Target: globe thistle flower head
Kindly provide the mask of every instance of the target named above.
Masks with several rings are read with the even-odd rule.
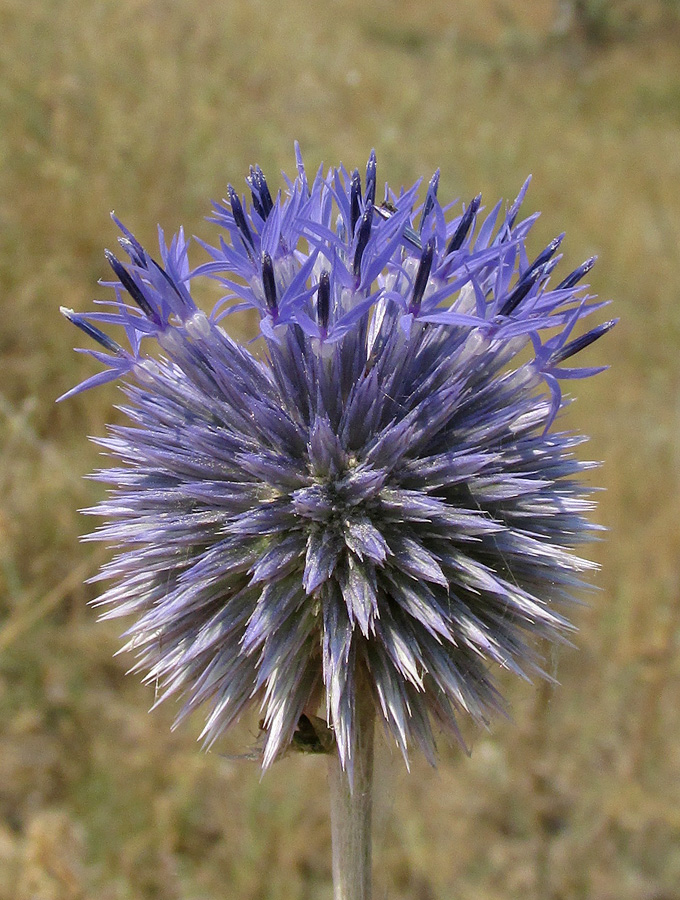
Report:
[[[261,709],[265,768],[289,747],[303,714],[313,716],[322,701],[344,766],[351,771],[356,690],[370,690],[383,724],[405,755],[413,744],[434,759],[436,729],[458,735],[457,719],[463,711],[482,723],[503,704],[492,679],[498,666],[525,676],[541,671],[536,639],[564,640],[566,607],[589,565],[573,551],[596,530],[583,516],[592,507],[577,477],[588,466],[572,454],[581,437],[555,430],[564,381],[601,371],[571,366],[571,359],[615,324],[610,321],[574,336],[580,321],[602,307],[580,286],[592,259],[552,286],[561,235],[532,261],[524,244],[536,216],[518,217],[528,182],[513,205],[484,212],[479,195],[458,210],[440,205],[436,172],[419,202],[419,186],[378,197],[375,154],[362,175],[338,167],[309,179],[297,149],[297,176],[274,196],[259,166],[247,176],[249,198],[228,187],[228,200],[215,204],[212,220],[222,232],[217,245],[202,244],[210,259],[191,271],[182,231],[168,243],[160,231],[160,261],[156,261],[119,221],[126,263],[108,252],[114,296],[89,314],[63,313],[103,348],[86,350],[107,368],[68,393],[121,378],[129,424],[114,426],[100,443],[119,463],[96,475],[113,488],[93,512],[106,520],[91,538],[107,541],[118,551],[99,576],[112,582],[99,599],[106,617],[131,616],[127,646],[161,695],[181,697],[180,719],[200,706],[208,711],[203,737],[209,744],[254,704]],[[253,347],[236,342],[222,327],[223,318],[243,308],[257,311],[261,338]],[[199,278],[217,279],[225,294],[207,315],[192,300],[191,285]],[[108,326],[122,326],[125,346],[105,333]]]

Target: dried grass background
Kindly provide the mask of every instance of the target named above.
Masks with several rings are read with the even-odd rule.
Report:
[[[102,250],[117,238],[107,213],[113,208],[147,246],[155,242],[155,224],[208,236],[207,205],[259,161],[276,187],[278,170],[294,170],[293,139],[299,139],[308,162],[361,164],[375,145],[381,180],[405,184],[442,166],[441,197],[514,197],[527,172],[535,175],[526,210],[544,209],[532,246],[536,252],[564,228],[565,272],[594,252],[601,256],[590,282],[602,297],[614,297],[621,324],[588,358],[611,360],[611,371],[578,388],[579,400],[564,418],[593,436],[587,455],[607,460],[594,479],[605,487],[598,516],[612,531],[594,551],[602,567],[598,592],[577,615],[579,648],[549,660],[561,687],[508,685],[514,722],[497,722],[490,734],[470,733],[472,759],[444,747],[436,772],[417,759],[410,775],[385,744],[379,754],[375,875],[377,900],[506,900],[679,900],[680,891],[680,10],[673,0],[554,2],[531,0],[423,0],[419,3],[346,0],[238,0],[0,0],[0,900],[330,900],[332,895],[325,767],[319,759],[291,756],[261,780],[256,764],[227,758],[252,743],[257,725],[248,721],[217,751],[205,756],[195,744],[198,722],[171,734],[172,707],[148,715],[153,692],[123,675],[131,660],[116,657],[118,625],[96,625],[84,580],[96,571],[103,553],[77,539],[91,524],[75,511],[96,501],[101,488],[81,478],[99,463],[84,434],[101,434],[118,394],[112,386],[55,407],[54,399],[92,369],[69,349],[78,336],[58,315],[59,304],[86,309],[106,271]]]

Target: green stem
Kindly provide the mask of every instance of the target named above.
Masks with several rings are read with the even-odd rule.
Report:
[[[371,900],[371,838],[372,792],[375,716],[374,702],[366,686],[358,685],[354,727],[355,737],[353,752],[353,784],[351,788],[347,773],[342,770],[337,752],[330,755],[329,761],[333,866],[334,900]]]

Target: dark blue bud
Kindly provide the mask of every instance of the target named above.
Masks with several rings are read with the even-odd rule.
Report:
[[[360,207],[362,194],[361,189],[361,181],[359,173],[355,168],[351,178],[350,197],[350,214],[351,218],[350,227],[350,233],[353,235],[361,213]]]
[[[377,176],[377,166],[375,150],[372,150],[367,163],[365,187],[365,197],[366,203],[375,203],[376,186]]]
[[[250,186],[253,205],[262,219],[266,220],[273,208],[273,203],[263,171],[259,166],[250,167],[250,176],[246,180]]]
[[[105,250],[105,255],[111,267],[124,288],[145,314],[146,316],[157,324],[160,324],[160,320],[157,314],[135,281],[122,264],[109,250]]]
[[[330,274],[327,270],[321,271],[317,295],[317,320],[321,329],[326,332],[328,327],[330,310]]]
[[[361,261],[369,239],[371,231],[373,208],[372,204],[368,203],[361,218],[359,223],[357,241],[353,265],[353,272],[356,277],[360,277],[361,267]]]
[[[228,186],[229,200],[235,222],[244,240],[250,247],[254,249],[254,244],[251,232],[239,197],[230,183]]]
[[[257,172],[259,177],[260,199],[265,209],[267,217],[273,208],[273,202],[267,183],[265,176],[261,169],[257,166]]]
[[[422,233],[423,227],[433,208],[436,200],[438,187],[440,176],[440,170],[437,170],[433,175],[429,183],[426,197],[421,215],[419,227],[419,233]]]
[[[123,348],[115,341],[99,329],[85,320],[83,317],[77,314],[72,310],[65,307],[60,307],[60,311],[71,323],[75,325],[107,350],[114,353],[118,354],[123,352]]]
[[[532,272],[542,266],[550,260],[560,245],[565,235],[566,234],[562,233],[550,242],[550,243],[537,257],[528,270]]]
[[[499,311],[500,316],[509,316],[527,295],[531,289],[543,274],[543,268],[533,269],[529,268],[522,276],[511,293],[510,293]]]
[[[551,355],[550,359],[550,363],[554,365],[562,362],[578,353],[597,340],[613,328],[619,320],[613,319],[600,325],[583,335],[568,343]]]
[[[570,289],[574,287],[592,268],[597,260],[597,256],[593,256],[583,263],[569,275],[557,286],[557,290]]]
[[[278,311],[276,285],[273,264],[271,257],[266,251],[262,255],[262,281],[266,304],[271,314],[274,315]]]
[[[460,249],[466,238],[481,203],[481,194],[478,194],[470,203],[467,209],[463,215],[450,241],[446,250],[446,256]]]
[[[434,239],[432,238],[427,243],[422,253],[414,284],[412,299],[409,306],[409,312],[416,314],[420,308],[425,289],[427,285],[432,265],[434,252]]]

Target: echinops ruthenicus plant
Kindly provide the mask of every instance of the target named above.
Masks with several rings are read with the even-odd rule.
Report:
[[[68,393],[121,378],[129,424],[115,426],[98,443],[120,463],[97,474],[112,490],[92,512],[105,520],[94,536],[118,551],[101,573],[113,583],[97,600],[106,617],[131,616],[127,647],[163,697],[181,697],[180,719],[200,706],[208,710],[203,736],[209,746],[250,706],[261,709],[261,762],[266,769],[293,744],[330,754],[335,897],[365,900],[370,894],[370,808],[374,718],[378,719],[406,757],[412,746],[435,758],[435,728],[459,738],[457,719],[463,712],[482,722],[503,704],[492,678],[493,667],[542,674],[536,639],[562,640],[570,626],[564,614],[590,565],[573,552],[597,530],[584,516],[593,507],[578,477],[589,465],[573,455],[584,437],[555,430],[564,380],[591,376],[601,368],[573,367],[570,359],[613,327],[611,320],[576,336],[578,323],[602,307],[581,286],[592,259],[552,285],[562,235],[531,260],[524,245],[536,216],[518,218],[528,181],[513,204],[481,216],[481,196],[457,212],[440,204],[436,172],[419,204],[418,186],[378,198],[375,154],[369,157],[365,178],[339,167],[308,177],[297,147],[297,177],[273,198],[261,169],[250,169],[250,202],[230,187],[228,201],[214,205],[213,222],[223,231],[217,246],[202,244],[210,259],[192,270],[182,230],[167,244],[160,232],[160,260],[155,260],[120,222],[126,264],[108,252],[115,296],[90,313],[62,312],[104,349],[85,351],[107,367]],[[260,340],[251,346],[234,341],[220,324],[228,314],[247,308],[259,314]],[[208,315],[192,300],[191,285],[198,278],[217,279],[225,293]],[[119,326],[127,337],[125,347],[106,333],[106,326]]]

